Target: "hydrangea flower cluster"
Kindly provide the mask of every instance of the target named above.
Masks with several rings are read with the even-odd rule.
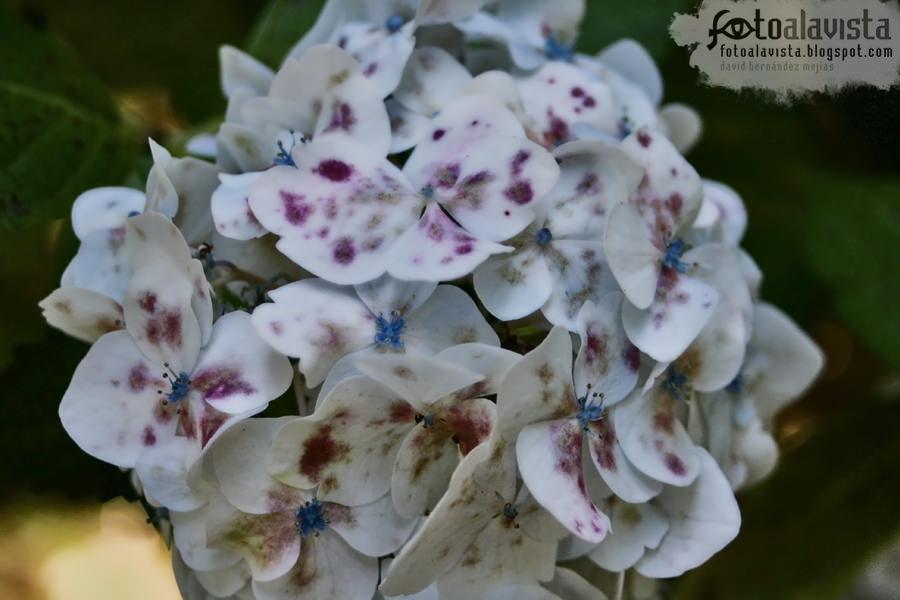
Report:
[[[439,598],[443,600],[622,597],[621,577],[667,579],[699,566],[738,535],[740,515],[733,491],[771,472],[778,455],[769,427],[776,412],[807,389],[822,367],[822,353],[787,316],[759,299],[761,273],[740,244],[747,218],[740,197],[724,184],[703,180],[683,155],[700,135],[699,117],[686,105],[661,105],[662,81],[650,56],[634,40],[619,41],[594,57],[573,50],[584,0],[330,0],[313,29],[302,38],[276,73],[234,47],[221,50],[222,83],[229,109],[215,136],[198,137],[188,147],[200,156],[177,158],[151,140],[153,163],[145,190],[94,188],[74,200],[71,224],[82,243],[56,290],[40,304],[50,325],[91,344],[59,406],[62,425],[83,451],[133,473],[135,484],[172,530],[174,568],[185,598],[288,599]],[[571,565],[579,556],[621,579],[612,589]],[[295,416],[268,416],[267,405],[280,397],[297,404]]]

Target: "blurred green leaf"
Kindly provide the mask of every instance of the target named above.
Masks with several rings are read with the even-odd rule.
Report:
[[[746,492],[741,498],[743,521],[741,533],[735,541],[703,567],[686,575],[678,585],[674,600],[696,600],[710,598],[727,598],[731,600],[819,600],[838,597],[874,552],[895,539],[900,531],[900,513],[897,509],[900,484],[900,400],[859,400],[854,406],[813,434],[806,443],[785,457],[779,469],[770,479]]]
[[[51,35],[35,30],[0,8],[0,64],[4,65],[0,81],[0,227],[5,229],[65,215],[76,195],[85,189],[106,183],[115,183],[123,176],[132,160],[133,146],[128,140],[114,104],[99,82],[83,69],[68,47]]]
[[[290,49],[294,46],[313,25],[324,4],[324,0],[272,0],[262,14],[253,29],[245,46],[246,51],[272,68],[277,68],[281,63]]]
[[[579,51],[594,54],[611,43],[623,38],[632,38],[644,45],[652,56],[658,60],[675,46],[668,34],[668,27],[675,12],[687,10],[691,6],[697,4],[686,0],[655,0],[651,2],[622,2],[615,0],[587,0],[587,10],[578,42]]]

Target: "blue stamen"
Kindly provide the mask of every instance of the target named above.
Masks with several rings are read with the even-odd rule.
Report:
[[[556,60],[561,61],[570,62],[574,59],[573,45],[565,43],[558,39],[552,34],[546,37],[544,52],[547,58],[551,60]]]
[[[385,26],[388,31],[393,34],[401,29],[405,23],[405,20],[403,16],[398,14],[394,14],[387,19],[385,23]]]
[[[515,521],[518,515],[517,509],[510,503],[505,503],[503,509],[503,516],[511,521]]]
[[[305,538],[311,535],[316,535],[328,527],[328,523],[325,517],[323,505],[316,499],[307,502],[301,507],[296,510],[297,527],[301,537]]]
[[[680,401],[685,400],[690,386],[689,378],[673,365],[668,368],[666,378],[663,383],[663,388],[675,399]]]
[[[434,196],[434,188],[431,184],[427,184],[422,188],[420,192],[423,197],[427,200],[431,200]]]
[[[277,166],[290,166],[296,168],[296,164],[291,155],[291,151],[293,150],[293,144],[290,150],[285,149],[284,144],[280,140],[276,143],[279,149],[273,160],[273,164]]]
[[[404,346],[401,335],[405,326],[405,320],[400,316],[399,312],[395,311],[391,313],[390,321],[380,314],[376,319],[376,332],[374,338],[375,345],[379,347],[389,346],[396,350],[401,350]]]
[[[689,265],[679,260],[686,249],[684,242],[680,239],[676,239],[667,245],[665,255],[662,262],[663,266],[673,270],[679,273],[685,273]]]
[[[134,211],[130,211],[127,216],[130,218],[130,217],[134,217],[139,215],[142,214],[140,211],[132,210]]]
[[[577,399],[578,411],[575,416],[584,430],[588,430],[590,423],[598,421],[602,419],[606,416],[606,411],[603,402],[604,398],[603,394],[596,392],[591,392],[592,385],[588,384],[586,393]]]
[[[546,226],[537,231],[536,236],[536,243],[541,247],[545,247],[552,241],[553,237],[552,232]]]
[[[164,403],[176,403],[183,399],[191,391],[191,382],[189,373],[181,372],[177,374],[170,368],[169,363],[163,363],[168,372],[163,374],[163,378],[168,380],[171,385],[171,389],[167,394],[161,390],[156,391],[161,395],[165,394],[166,396]]]

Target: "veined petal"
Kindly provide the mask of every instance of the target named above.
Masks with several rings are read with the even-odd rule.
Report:
[[[292,382],[292,369],[286,357],[274,351],[256,332],[249,314],[238,311],[222,316],[215,324],[210,342],[202,351],[195,369],[191,376],[191,391],[201,396],[203,400],[221,411],[232,414],[241,413],[263,407],[286,391]]]
[[[266,172],[251,189],[250,208],[265,228],[282,237],[278,249],[306,269],[335,283],[355,284],[378,278],[386,269],[386,254],[397,237],[415,221],[422,205],[422,199],[411,190],[399,170],[379,155],[370,152],[365,146],[326,136],[294,152],[297,167],[276,167]]]
[[[728,482],[711,456],[704,449],[698,449],[699,463],[699,474],[694,484],[687,488],[667,487],[657,500],[656,505],[669,516],[670,527],[658,548],[649,550],[634,568],[644,576],[656,578],[676,577],[702,564],[724,547],[738,534],[741,521],[740,511]]]
[[[597,305],[591,302],[586,303],[580,312],[577,319],[581,345],[574,364],[574,382],[577,393],[600,393],[603,397],[603,406],[613,406],[628,395],[636,385],[640,366],[640,353],[627,338],[620,318],[623,295],[618,292],[608,293]]]
[[[141,191],[125,187],[102,187],[91,189],[79,195],[72,204],[71,218],[73,231],[78,239],[83,241],[93,232],[118,229],[124,226],[128,217],[142,213],[146,202],[145,194]]]
[[[561,327],[554,327],[541,344],[527,354],[509,370],[501,386],[498,396],[498,430],[513,438],[520,429],[528,424],[575,415],[577,408],[572,376],[572,348],[569,333]]]
[[[583,433],[578,420],[569,418],[542,422],[527,426],[519,434],[516,445],[519,469],[522,478],[534,498],[568,529],[576,535],[590,542],[600,542],[609,531],[609,520],[591,501],[584,480],[582,460]]]
[[[659,386],[644,395],[636,393],[617,407],[613,414],[615,427],[619,441],[628,460],[640,471],[658,481],[681,487],[689,485],[697,476],[701,465],[697,449],[675,413],[678,401]]]
[[[365,556],[378,557],[390,554],[397,550],[410,536],[417,520],[402,518],[394,509],[390,493],[374,502],[354,507],[348,507],[338,504],[324,503],[323,510],[328,526],[352,548]]]
[[[216,228],[219,233],[232,239],[245,240],[257,238],[268,232],[258,221],[250,208],[248,201],[250,190],[262,173],[258,172],[250,172],[239,175],[220,174],[221,184],[213,194],[211,198],[211,209]]]
[[[337,360],[344,355],[372,344],[375,336],[374,316],[352,291],[319,279],[307,279],[289,284],[268,293],[275,303],[263,304],[254,311],[252,320],[259,336],[280,353],[300,358],[299,370],[306,376],[308,385],[314,387],[320,383]]]
[[[633,204],[624,204],[613,208],[608,218],[604,242],[605,256],[611,270],[629,301],[638,308],[645,309],[651,305],[655,296],[660,275],[660,264],[664,256],[663,247],[659,247],[653,243],[653,233],[642,217],[637,206]]]
[[[549,298],[557,278],[551,271],[543,251],[535,245],[530,245],[512,253],[491,258],[480,265],[474,272],[474,286],[479,298],[489,312],[501,320],[508,321],[524,317],[541,308]]]
[[[527,115],[537,124],[540,142],[547,148],[552,149],[573,139],[571,128],[575,123],[588,123],[612,134],[616,129],[616,109],[610,88],[604,83],[590,76],[582,70],[566,62],[548,62],[538,72],[518,82]]]
[[[608,214],[615,206],[626,203],[639,184],[643,175],[643,168],[617,147],[594,140],[584,140],[567,143],[557,148],[553,154],[560,162],[560,180],[542,202],[547,213],[546,226],[559,238],[592,239],[598,240],[602,239]]]
[[[267,459],[269,450],[280,428],[294,419],[290,416],[276,419],[262,418],[250,419],[224,433],[212,448],[212,457],[216,478],[227,501],[242,512],[250,514],[265,514],[293,509],[301,505],[310,498],[306,492],[283,484],[272,478],[267,471]]]
[[[512,248],[473,236],[451,220],[437,203],[432,202],[426,208],[418,223],[408,228],[394,243],[386,259],[388,272],[394,277],[411,280],[448,281],[462,277],[470,273],[490,255],[508,251]]]
[[[378,581],[378,560],[363,556],[351,548],[336,534],[326,530],[319,535],[306,538],[298,560],[288,572],[280,578],[269,581],[253,581],[253,590],[257,600],[310,600],[330,598],[353,600],[369,600]]]
[[[162,405],[159,390],[168,389],[168,382],[162,378],[162,371],[144,358],[130,335],[122,330],[103,335],[91,348],[76,369],[71,382],[60,404],[59,413],[63,426],[75,442],[86,452],[102,460],[124,468],[133,468],[139,456],[148,448],[171,439],[175,432],[174,409]]]
[[[395,99],[407,108],[419,114],[429,117],[441,111],[451,100],[459,95],[460,91],[472,78],[467,69],[462,65],[449,53],[438,47],[424,46],[416,49],[411,55],[399,84],[393,95]],[[437,0],[446,4],[451,4],[445,0]],[[434,4],[435,0],[430,0]]]
[[[542,309],[545,316],[550,322],[573,331],[577,329],[577,316],[586,301],[598,302],[609,293],[620,289],[605,259],[601,242],[595,241],[564,239],[552,242],[551,263],[552,269],[559,272],[559,277],[549,299]]]
[[[719,293],[715,288],[691,276],[679,274],[672,269],[663,269],[653,304],[643,311],[629,302],[624,305],[622,317],[628,337],[634,345],[657,361],[666,362],[674,360],[684,352],[711,318],[719,302]]]
[[[38,304],[48,324],[73,337],[92,344],[104,334],[124,328],[124,315],[120,305],[114,300],[93,290],[76,287],[62,287],[55,290]]]
[[[592,561],[609,571],[620,572],[632,567],[644,556],[646,548],[657,548],[669,528],[669,519],[663,511],[650,503],[630,504],[616,500],[611,507],[611,534],[589,555]]]
[[[611,413],[599,421],[590,423],[587,444],[592,461],[603,481],[614,494],[626,502],[638,503],[645,502],[654,497],[661,491],[664,484],[645,475],[636,469],[625,455],[615,429],[615,419],[612,413],[618,409],[612,409]]]
[[[402,439],[415,423],[415,409],[391,391],[367,377],[357,377],[342,382],[335,386],[313,416],[294,420],[286,425],[278,432],[269,455],[268,470],[273,477],[290,486],[308,489],[318,486],[317,496],[320,500],[355,506],[375,501],[389,491],[390,474],[396,453]]]

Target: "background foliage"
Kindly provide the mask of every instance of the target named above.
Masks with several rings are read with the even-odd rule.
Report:
[[[667,85],[666,98],[694,105],[703,114],[706,130],[702,141],[689,157],[703,176],[727,182],[743,195],[751,217],[746,246],[765,272],[763,297],[787,310],[823,346],[828,356],[827,370],[814,390],[780,419],[779,434],[786,452],[781,469],[771,479],[741,495],[744,518],[743,534],[718,557],[674,586],[675,598],[829,598],[841,593],[873,552],[900,535],[900,410],[898,370],[900,366],[900,260],[900,89],[884,92],[861,88],[787,107],[769,103],[765,97],[704,87],[665,32],[674,11],[692,9],[690,0],[658,0],[652,3],[588,0],[589,10],[581,40],[581,50],[592,52],[625,35],[643,42],[660,63]],[[317,0],[276,0],[266,5],[238,0],[191,0],[175,4],[143,0],[0,0],[0,305],[0,383],[3,417],[0,427],[0,497],[10,504],[35,498],[88,503],[130,493],[126,476],[82,454],[60,429],[56,406],[85,347],[45,327],[35,303],[53,289],[76,244],[65,218],[74,196],[87,187],[127,183],[141,188],[148,164],[146,136],[177,143],[188,129],[214,122],[225,106],[218,86],[217,47],[225,42],[243,47],[274,67],[312,21],[322,3]]]

